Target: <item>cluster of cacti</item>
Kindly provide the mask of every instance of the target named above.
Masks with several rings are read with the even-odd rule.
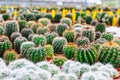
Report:
[[[27,54],[28,49],[36,45],[32,42],[30,42],[26,41],[28,42],[23,42],[20,47],[20,51],[22,59],[23,58],[27,58],[28,55]]]
[[[72,20],[69,18],[62,18],[60,22],[63,23],[67,24],[69,27],[72,25]]]
[[[63,37],[65,37],[66,38],[68,42],[75,42],[76,36],[76,34],[74,30],[72,29],[74,28],[69,28],[63,32]]]
[[[107,40],[108,41],[112,41],[113,39],[113,34],[111,33],[107,33],[105,32],[101,34],[101,38],[103,38]]]
[[[23,20],[19,20],[18,22],[20,31],[24,28],[28,27],[27,26],[27,21]]]
[[[63,48],[66,43],[67,45],[67,40],[63,37],[56,37],[55,39],[54,37],[52,44],[54,51],[54,53],[62,53],[63,52]]]
[[[83,34],[81,35],[86,37],[91,41],[89,42],[93,42],[95,39],[95,32],[91,29],[89,29],[89,27],[85,29],[83,29],[83,30],[81,34]]]
[[[66,58],[69,59],[74,59],[77,52],[77,48],[76,44],[72,43],[70,43],[66,44],[63,48],[63,52]]]
[[[45,59],[46,55],[44,47],[39,46],[37,47],[33,47],[29,48],[27,52],[28,58],[29,60],[34,62],[35,63],[40,62],[38,61],[43,61]]]
[[[4,29],[1,25],[0,27],[0,35],[3,35],[4,33]]]
[[[49,19],[45,18],[42,18],[38,20],[38,23],[40,23],[44,26],[46,26],[51,23]]]
[[[19,32],[19,26],[17,22],[15,21],[7,21],[5,25],[5,33],[9,38],[13,32]]]
[[[45,45],[45,48],[46,56],[50,58],[53,58],[54,53],[54,49],[53,49],[52,45]]]
[[[46,27],[38,27],[37,30],[37,34],[42,34],[43,35],[50,30]]]
[[[22,43],[27,41],[28,40],[24,37],[17,37],[14,41],[14,45],[13,43],[14,46],[14,50],[15,48],[16,52],[20,53],[20,47]]]
[[[95,27],[95,31],[98,32],[98,31],[102,33],[105,32],[106,28],[105,24],[103,23],[98,23]]]
[[[40,46],[38,45],[44,46],[46,43],[46,37],[43,35],[37,35],[37,34],[33,36],[32,41],[33,42],[34,42],[36,46]]]
[[[60,35],[58,36],[62,36],[64,31],[68,28],[68,25],[66,24],[58,24],[56,27],[56,32]]]
[[[30,28],[25,28],[23,29],[22,29],[21,33],[23,37],[28,38],[29,35],[34,33],[32,29]]]
[[[83,47],[79,47],[76,55],[76,60],[81,62],[82,63],[94,64],[96,62],[98,55],[96,51],[97,50],[92,47],[87,45]]]
[[[3,57],[4,57],[5,62],[8,64],[8,63],[17,59],[17,53],[13,50],[6,50]]]

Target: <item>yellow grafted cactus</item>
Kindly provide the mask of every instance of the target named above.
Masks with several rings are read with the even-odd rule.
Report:
[[[55,16],[55,10],[52,10],[51,13],[52,14],[52,18],[56,17]]]
[[[112,26],[116,26],[117,22],[117,18],[115,17],[113,17],[112,24]]]
[[[93,12],[92,18],[95,19],[97,15],[97,11],[96,10],[94,11]]]
[[[18,14],[16,10],[15,9],[13,15],[14,13],[14,17],[17,17]]]
[[[72,9],[72,21],[75,22],[76,18],[76,14],[75,9]]]
[[[86,12],[86,16],[89,16],[90,15],[90,11],[88,9]]]
[[[62,11],[62,18],[64,18],[66,14],[66,10],[64,8]]]

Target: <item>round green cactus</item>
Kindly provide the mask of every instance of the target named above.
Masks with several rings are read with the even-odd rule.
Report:
[[[62,18],[60,22],[63,23],[67,24],[69,27],[72,25],[72,20],[69,18]]]
[[[90,42],[88,38],[84,37],[79,37],[76,41],[77,46],[84,46],[89,44]]]
[[[87,29],[83,29],[82,32],[82,36],[86,37],[91,41],[89,42],[93,42],[95,39],[95,33],[92,29],[86,28]]]
[[[107,40],[108,41],[112,41],[113,39],[113,34],[104,32],[104,33],[101,34],[101,38],[103,38]]]
[[[32,42],[30,42],[26,41],[28,42],[23,42],[20,47],[20,51],[22,58],[27,58],[28,54],[27,56],[27,50],[32,47],[36,45]]]
[[[95,30],[96,32],[100,31],[101,33],[105,32],[106,28],[105,24],[103,23],[99,23],[95,26]]]
[[[45,50],[47,58],[48,57],[53,58],[54,53],[54,49],[53,49],[52,45],[45,45]]]
[[[17,37],[14,41],[14,48],[18,54],[19,52],[20,54],[20,47],[22,43],[27,41],[28,40],[24,37]]]
[[[61,24],[61,23],[57,25],[56,30],[56,32],[60,35],[58,36],[62,36],[64,31],[68,28],[68,25],[66,24]]]
[[[73,43],[70,43],[66,44],[63,48],[63,52],[66,58],[69,59],[74,59],[77,52],[77,46]]]
[[[30,34],[28,37],[28,41],[32,41],[32,39],[34,35],[35,34]]]
[[[55,57],[53,60],[53,63],[58,66],[62,66],[66,60],[64,57],[58,56],[59,57]]]
[[[36,46],[40,46],[38,45],[44,46],[46,43],[46,37],[43,35],[37,35],[37,34],[33,36],[32,41],[33,42],[34,42]]]
[[[25,28],[23,29],[22,29],[21,33],[23,37],[28,38],[29,35],[34,33],[32,29],[30,28]]]
[[[87,45],[88,46],[80,47],[79,46],[76,56],[76,60],[81,62],[82,63],[94,64],[96,62],[97,58],[97,54],[96,49],[92,47]]]
[[[87,24],[91,24],[92,20],[92,17],[91,16],[87,16],[86,15],[85,20]]]
[[[16,20],[25,20],[24,16],[22,15],[24,14],[18,14],[18,17],[17,15]]]
[[[43,61],[45,59],[46,55],[44,47],[38,46],[40,47],[33,47],[29,48],[27,52],[28,56],[28,58],[29,60],[34,62],[35,63],[40,62],[38,61]]]
[[[47,40],[47,44],[52,44],[53,39],[56,37],[58,37],[58,34],[55,32],[49,33],[49,32],[45,34],[46,40]]]
[[[54,22],[59,23],[62,17],[63,16],[59,13],[56,13],[54,18]]]
[[[23,20],[19,20],[18,22],[20,30],[21,32],[22,29],[27,27],[27,21]]]
[[[67,40],[63,37],[56,37],[55,39],[54,37],[52,44],[54,51],[54,53],[62,53],[63,51],[63,47],[66,43],[67,45]]]
[[[35,20],[35,17],[33,13],[24,13],[23,15],[26,20],[26,21],[30,21]]]
[[[36,21],[40,20],[39,19],[44,17],[44,13],[36,13],[38,14],[34,14],[35,18]]]
[[[98,58],[100,62],[105,64],[108,63],[112,64],[113,66],[117,68],[120,67],[120,56],[119,58],[120,55],[119,50],[120,52],[120,47],[117,43],[113,42],[108,42],[104,44],[103,44],[100,49],[99,52],[99,58]]]
[[[70,13],[68,13],[64,16],[67,18],[73,19],[72,18],[72,14]]]
[[[27,24],[27,28],[31,28],[32,25],[36,23],[35,21],[28,21]]]
[[[5,32],[3,27],[1,25],[0,27],[0,35],[3,35]]]
[[[48,20],[52,20],[53,19],[51,13],[46,13],[44,17],[50,19]]]
[[[56,25],[54,24],[49,24],[47,27],[49,28],[50,32],[54,32],[56,29]]]
[[[9,40],[8,37],[4,36],[0,36],[0,57],[2,57],[5,51],[5,50],[12,49],[12,44]]]
[[[2,17],[4,21],[9,20],[10,16],[8,13],[6,13],[2,15]]]
[[[5,33],[9,38],[13,32],[19,32],[19,26],[17,22],[15,21],[7,21],[5,25]]]
[[[37,30],[37,34],[42,34],[43,35],[47,32],[49,32],[49,29],[46,27],[38,27]]]
[[[31,25],[31,28],[35,34],[37,31],[38,27],[42,27],[42,24],[38,23],[35,23]]]
[[[44,26],[46,26],[51,23],[49,19],[45,18],[42,18],[38,20],[38,23],[40,23]]]
[[[68,42],[75,42],[76,37],[76,33],[75,32],[72,28],[69,28],[63,32],[63,37],[65,37],[66,38]]]
[[[16,60],[17,58],[17,53],[13,50],[6,50],[3,57],[4,57],[4,59],[7,64],[11,62],[12,61]]]

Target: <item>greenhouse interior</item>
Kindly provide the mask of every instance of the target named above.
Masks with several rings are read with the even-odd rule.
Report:
[[[0,80],[120,80],[120,0],[0,0]]]

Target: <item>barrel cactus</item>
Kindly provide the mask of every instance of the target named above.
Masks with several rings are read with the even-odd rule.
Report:
[[[54,49],[53,49],[52,45],[45,45],[45,48],[46,56],[50,58],[53,58],[54,53]]]
[[[69,59],[74,59],[77,52],[77,46],[73,43],[70,43],[66,44],[63,48],[63,52],[66,58]]]
[[[6,13],[2,15],[2,17],[4,21],[9,20],[10,16],[8,13]]]
[[[37,47],[39,45],[44,46],[46,43],[46,37],[43,35],[37,35],[37,34],[33,36],[32,41],[33,42],[34,42]]]
[[[22,58],[27,58],[27,50],[32,47],[36,45],[32,42],[30,42],[26,41],[28,42],[23,42],[20,47],[20,51]]]
[[[49,19],[45,18],[42,18],[38,20],[38,23],[40,23],[44,26],[46,26],[51,23]]]
[[[49,32],[49,29],[46,27],[38,27],[37,30],[37,34],[42,34],[43,35],[47,32]]]
[[[53,63],[58,66],[62,66],[66,60],[64,57],[58,56],[59,57],[55,57],[53,60]]]
[[[105,24],[103,23],[99,23],[95,26],[95,30],[96,32],[100,31],[101,33],[105,32],[106,28]]]
[[[72,19],[72,14],[71,13],[67,13],[65,17],[68,18]]]
[[[60,22],[63,23],[67,24],[69,27],[72,25],[72,20],[69,18],[62,18]]]
[[[54,24],[49,24],[47,27],[49,28],[50,32],[54,32],[56,29],[56,25]]]
[[[63,51],[63,47],[67,42],[67,40],[63,37],[56,37],[55,39],[54,37],[52,44],[54,51],[54,53],[62,53]]]
[[[91,24],[92,18],[91,16],[87,16],[86,15],[85,20],[87,24]]]
[[[83,47],[79,47],[76,55],[76,60],[82,63],[94,64],[96,62],[97,58],[97,54],[96,49],[88,45],[87,45]]]
[[[113,66],[117,68],[120,67],[120,55],[119,50],[120,52],[120,47],[117,43],[113,42],[106,42],[106,43],[102,45],[99,51],[99,55],[100,54],[98,59],[99,59],[100,62],[105,64],[108,63],[112,64]]]
[[[38,61],[43,61],[44,60],[46,55],[44,47],[38,46],[40,47],[33,47],[29,48],[27,52],[28,56],[28,58],[29,60],[34,62],[35,63],[40,62]]]
[[[0,27],[0,35],[3,35],[4,33],[4,29],[1,25]]]
[[[26,20],[26,21],[30,21],[35,20],[35,17],[33,13],[24,13],[23,15]]]
[[[27,27],[27,21],[23,20],[19,20],[18,22],[20,30],[21,32],[22,29]]]
[[[32,29],[30,28],[25,28],[23,29],[22,29],[21,33],[23,37],[28,38],[29,35],[34,33]]]
[[[4,36],[0,36],[0,57],[2,57],[5,51],[5,50],[12,49],[12,44],[9,40],[8,37]]]
[[[47,44],[52,44],[53,39],[56,37],[58,37],[58,34],[55,32],[49,33],[49,32],[45,34],[46,40],[47,40]]]
[[[88,38],[84,37],[79,37],[76,41],[77,46],[84,46],[89,44],[90,42]]]
[[[87,29],[83,29],[82,32],[82,36],[86,37],[91,41],[89,42],[93,42],[95,39],[95,33],[92,29],[86,28]]]
[[[62,17],[63,16],[59,13],[56,13],[54,18],[54,22],[59,23]]]
[[[5,33],[9,38],[13,32],[19,32],[19,26],[17,22],[15,21],[7,21],[5,25]]]
[[[58,36],[62,36],[64,31],[68,28],[67,24],[61,24],[61,23],[56,26],[56,32],[60,35]]]
[[[6,50],[3,57],[4,57],[5,62],[8,64],[8,63],[17,59],[17,53],[13,50]]]
[[[107,40],[108,41],[112,41],[113,39],[113,34],[111,33],[105,33],[107,32],[101,34],[101,38],[103,38]]]
[[[38,27],[42,27],[42,24],[38,23],[35,23],[31,25],[31,27],[34,33],[36,33],[38,28]]]
[[[14,48],[18,54],[19,52],[20,54],[20,47],[22,43],[27,41],[28,40],[24,37],[19,37],[15,39],[14,42]]]
[[[35,21],[28,21],[27,24],[27,28],[30,28],[34,23],[35,25]]]
[[[76,33],[75,32],[72,28],[69,28],[63,32],[63,37],[65,37],[66,38],[68,42],[75,42],[76,37]]]
[[[44,16],[44,17],[50,19],[48,20],[52,20],[52,14],[50,13],[46,13]]]

